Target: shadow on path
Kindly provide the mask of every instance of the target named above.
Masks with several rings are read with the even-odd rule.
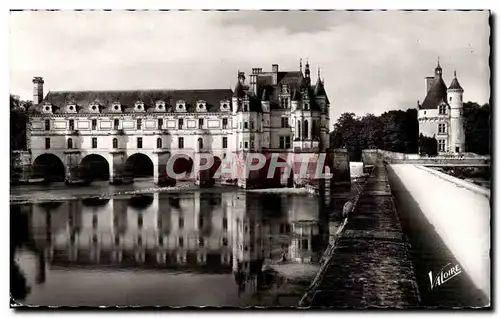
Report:
[[[432,290],[428,274],[431,270],[434,276],[448,263],[460,265],[452,253],[445,244],[433,226],[427,219],[417,203],[394,172],[391,167],[387,166],[392,194],[404,233],[408,238],[411,245],[411,255],[421,299],[421,307],[445,308],[482,307],[488,306],[490,302],[486,295],[474,285],[469,275],[462,269],[462,273]]]

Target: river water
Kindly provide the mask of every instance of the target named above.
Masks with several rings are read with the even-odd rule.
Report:
[[[11,204],[11,291],[14,298],[22,304],[64,306],[217,306],[282,305],[278,297],[269,296],[272,290],[280,290],[277,277],[300,276],[302,270],[308,280],[302,287],[294,290],[291,305],[299,299],[316,273],[321,255],[339,224],[342,206],[354,190],[327,197],[293,193],[258,193],[234,189],[214,188],[208,189],[134,195],[121,195],[103,199],[97,197],[57,200],[25,204]],[[294,275],[280,270],[291,266]]]

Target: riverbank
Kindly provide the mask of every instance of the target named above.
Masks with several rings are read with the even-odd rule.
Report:
[[[48,185],[28,185],[11,187],[10,192],[10,204],[20,204],[37,203],[55,201],[63,201],[96,197],[105,199],[123,196],[169,192],[193,191],[216,192],[233,191],[236,186],[222,185],[216,185],[210,188],[201,188],[193,182],[184,182],[172,187],[163,187],[154,184],[151,179],[142,179],[126,185],[111,185],[106,181],[101,181],[95,182],[88,186],[69,186],[61,182]],[[311,194],[306,187],[301,188],[279,188],[257,189],[237,189],[252,193],[293,194]]]

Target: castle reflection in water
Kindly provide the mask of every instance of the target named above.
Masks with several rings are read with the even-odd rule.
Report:
[[[323,201],[300,195],[255,194],[241,191],[224,192],[158,193],[146,195],[108,199],[96,198],[22,206],[27,215],[33,245],[39,253],[39,283],[44,280],[47,262],[52,267],[95,267],[147,269],[163,269],[215,273],[234,273],[237,281],[241,284],[260,272],[264,261],[316,262],[327,245],[335,219],[324,213]]]

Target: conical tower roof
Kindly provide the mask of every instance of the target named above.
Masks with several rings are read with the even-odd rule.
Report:
[[[454,77],[448,89],[451,90],[462,90],[463,92],[463,88],[460,85],[456,76],[456,70],[454,73]]]

